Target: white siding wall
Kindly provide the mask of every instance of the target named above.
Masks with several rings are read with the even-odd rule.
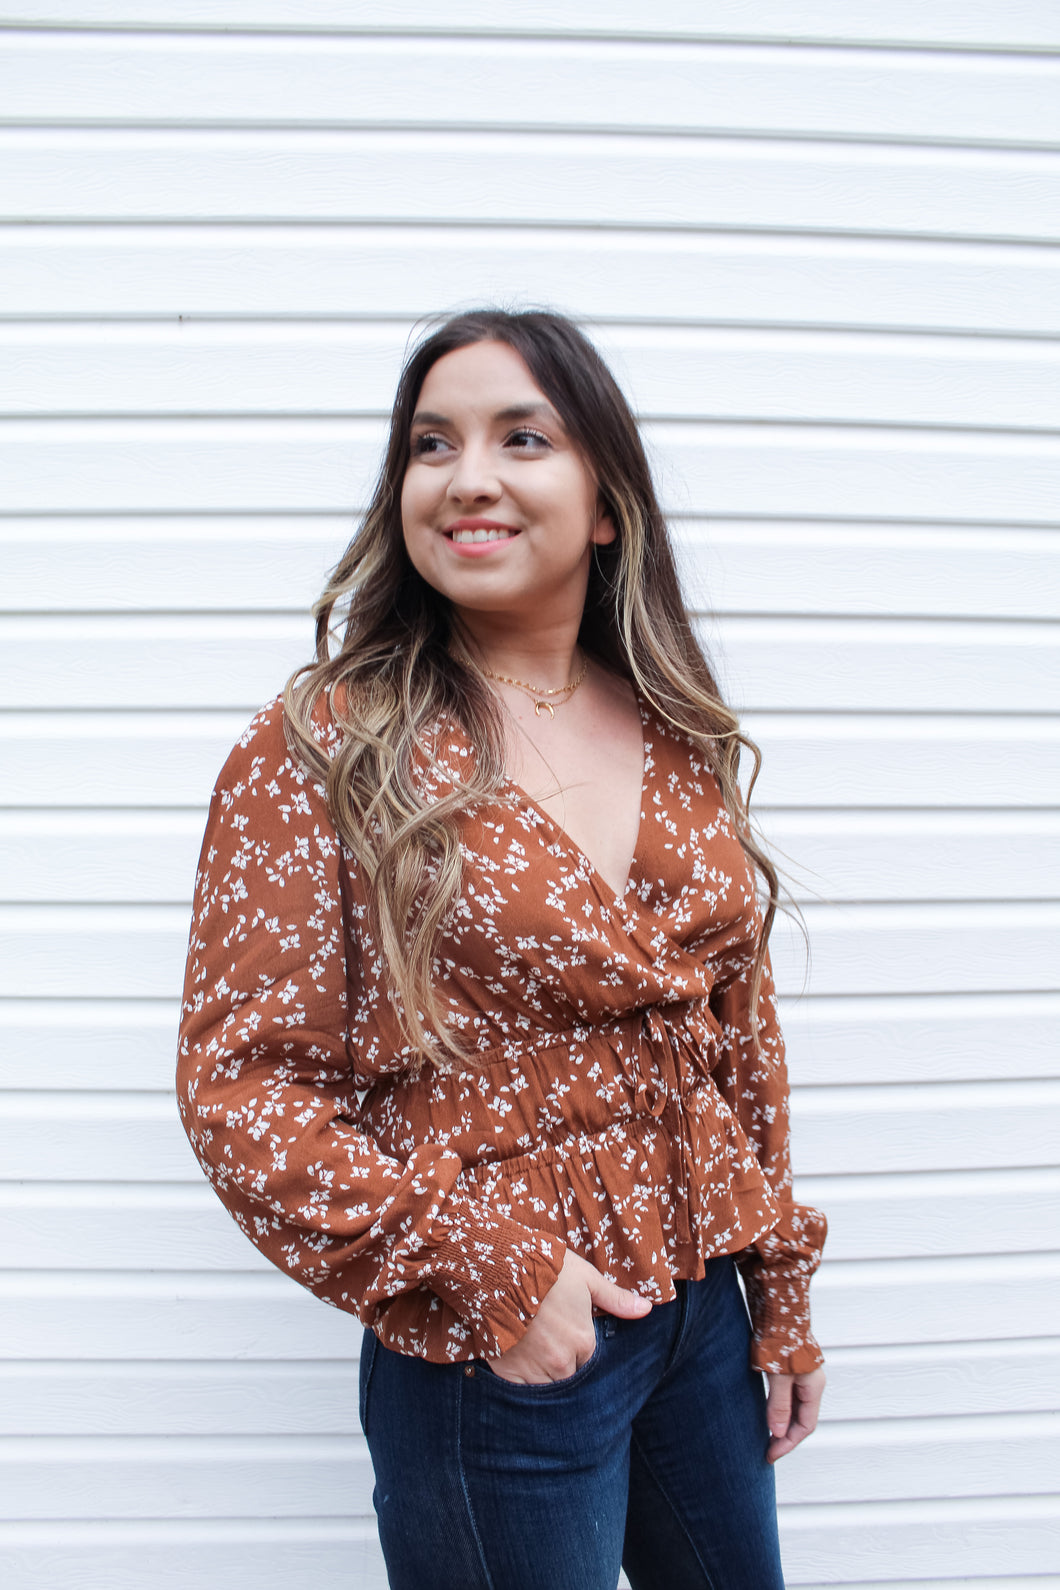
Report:
[[[401,354],[416,316],[483,300],[553,303],[585,316],[640,408],[724,674],[767,756],[760,792],[767,829],[787,857],[813,940],[808,980],[797,940],[779,932],[803,1193],[831,1211],[833,1237],[815,1298],[832,1369],[828,1425],[779,1471],[790,1585],[1059,1586],[1057,1380],[1060,889],[1060,7],[1048,0],[576,0],[380,5],[351,0],[13,0],[0,33],[0,655],[4,676],[0,1064],[0,1565],[10,1590],[383,1586],[355,1406],[355,1328],[259,1262],[202,1182],[177,1124],[169,1084],[189,896],[207,794],[228,743],[311,644],[306,610],[366,495]]]

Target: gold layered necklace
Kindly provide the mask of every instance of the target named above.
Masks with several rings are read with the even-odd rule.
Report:
[[[535,714],[538,718],[547,714],[550,719],[555,717],[555,707],[566,704],[584,681],[588,671],[588,660],[583,658],[582,670],[562,687],[549,689],[509,676],[500,675],[480,666],[480,671],[489,679],[518,689],[533,702]]]

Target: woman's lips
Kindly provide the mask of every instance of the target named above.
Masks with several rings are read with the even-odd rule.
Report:
[[[518,532],[505,528],[478,529],[460,529],[449,532],[452,540],[458,544],[478,544],[512,539]]]
[[[487,520],[473,520],[468,519],[458,521],[448,527],[444,533],[454,546],[462,548],[477,548],[497,545],[513,540],[520,532],[514,527]]]

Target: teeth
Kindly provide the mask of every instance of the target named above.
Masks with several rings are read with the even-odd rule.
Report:
[[[452,537],[453,541],[462,544],[468,544],[511,539],[512,532],[506,529],[494,529],[478,528],[476,529],[464,529],[454,531]]]

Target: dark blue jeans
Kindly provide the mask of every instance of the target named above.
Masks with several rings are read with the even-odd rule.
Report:
[[[637,1321],[598,1318],[594,1355],[569,1379],[537,1386],[514,1385],[494,1375],[482,1361],[438,1366],[392,1352],[366,1332],[361,1368],[361,1418],[376,1472],[375,1507],[392,1590],[614,1590],[623,1565],[635,1590],[783,1590],[762,1381],[748,1366],[749,1324],[731,1258],[711,1260],[703,1281],[679,1284],[679,1298]]]

